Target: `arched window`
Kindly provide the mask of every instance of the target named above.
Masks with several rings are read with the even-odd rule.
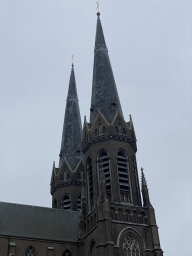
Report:
[[[96,251],[96,244],[93,239],[90,244],[90,256],[95,256],[97,252]]]
[[[90,157],[88,157],[87,162],[87,170],[88,184],[89,200],[90,211],[92,209],[93,205],[93,184],[92,169],[92,162]]]
[[[71,206],[71,199],[69,195],[67,194],[66,194],[62,197],[61,202],[61,208],[65,210],[70,210]]]
[[[79,194],[77,198],[77,210],[80,211],[81,211],[81,194]]]
[[[107,128],[103,127],[103,134],[106,134],[106,129]]]
[[[127,255],[141,256],[140,255],[140,250],[139,245],[135,238],[130,234],[129,234],[124,238],[123,242],[123,246],[122,244],[124,250],[126,251]]]
[[[63,254],[62,256],[72,256],[71,252],[68,250],[66,250]]]
[[[109,192],[111,191],[110,175],[109,162],[109,158],[107,152],[104,150],[102,150],[99,154],[98,159],[99,169],[102,169],[104,173],[106,185],[106,191]]]
[[[36,256],[36,254],[35,249],[31,246],[26,250],[25,255],[26,256]]]
[[[54,199],[53,206],[53,208],[57,208],[57,201],[58,200]]]
[[[119,150],[117,154],[117,164],[118,170],[119,184],[121,199],[121,201],[128,202],[130,202],[130,198],[129,181],[129,176],[127,164],[127,159],[126,155],[123,150]]]

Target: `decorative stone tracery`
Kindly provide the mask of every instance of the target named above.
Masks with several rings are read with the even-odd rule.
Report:
[[[129,256],[140,256],[140,251],[139,246],[137,242],[133,236],[129,234],[124,238],[123,243],[123,248],[126,252],[126,255]]]
[[[26,251],[25,256],[36,256],[36,254],[34,249],[31,245]]]

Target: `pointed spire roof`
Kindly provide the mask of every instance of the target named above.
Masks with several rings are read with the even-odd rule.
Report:
[[[141,181],[142,189],[143,189],[147,188],[147,184],[146,179],[144,173],[143,168],[141,168]]]
[[[80,114],[78,99],[77,94],[76,84],[73,63],[72,66],[71,73],[70,77],[68,93],[65,112],[63,131],[61,146],[59,167],[60,168],[66,156],[67,163],[68,162],[72,169],[77,165],[80,160],[82,153],[81,141],[82,129]]]
[[[95,42],[94,64],[93,73],[92,92],[91,107],[90,122],[93,123],[99,109],[104,116],[108,120],[112,120],[119,108],[120,113],[123,115],[115,82],[112,69],[104,36],[100,18],[100,13],[97,13],[98,18],[97,19],[96,35]]]

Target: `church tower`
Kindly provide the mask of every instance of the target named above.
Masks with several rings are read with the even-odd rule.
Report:
[[[136,157],[137,147],[135,132],[131,115],[129,122],[125,121],[118,94],[106,44],[100,18],[100,14],[98,11],[95,44],[91,105],[90,112],[90,123],[85,118],[82,136],[82,150],[85,157],[85,185],[83,185],[81,219],[79,223],[79,230],[80,242],[84,243],[84,248],[88,248],[84,255],[89,256],[103,255],[126,256],[162,256],[163,254],[160,245],[154,210],[150,202],[149,197],[148,190],[144,174],[142,169],[142,191],[143,199],[142,201],[140,190]]]
[[[74,70],[74,65],[72,64],[68,93],[66,106],[65,113],[61,145],[59,165],[58,169],[55,166],[55,162],[53,165],[51,183],[52,207],[65,210],[80,211],[81,209],[81,199],[82,181],[84,178],[84,169],[85,167],[83,158],[81,140],[82,128],[80,114],[77,92],[76,85]]]

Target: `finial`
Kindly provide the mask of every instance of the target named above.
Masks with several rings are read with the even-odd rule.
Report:
[[[97,9],[96,7],[97,11],[97,15],[100,16],[99,7],[99,1],[95,2],[97,5]]]
[[[142,173],[144,169],[142,166],[141,169]]]
[[[73,60],[74,56],[73,54],[71,59],[72,61],[72,66],[74,66]]]

